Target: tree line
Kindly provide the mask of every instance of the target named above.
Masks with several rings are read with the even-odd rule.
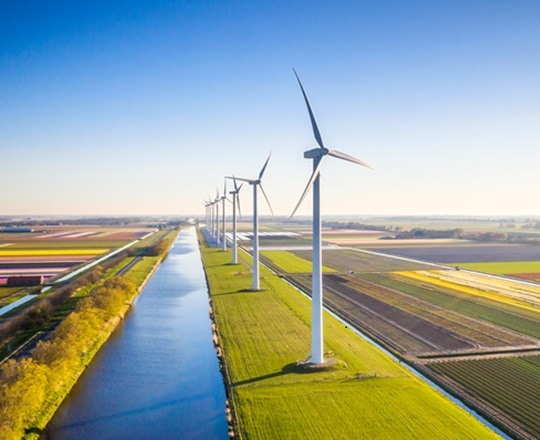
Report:
[[[111,321],[125,309],[125,303],[136,294],[136,288],[125,276],[111,277],[83,299],[79,301],[74,311],[60,323],[49,340],[39,342],[30,357],[18,361],[10,359],[0,367],[0,431],[4,440],[20,439],[36,422],[47,403],[56,401],[59,394],[64,394],[71,385],[75,373],[83,369],[92,350],[102,334],[115,325]]]

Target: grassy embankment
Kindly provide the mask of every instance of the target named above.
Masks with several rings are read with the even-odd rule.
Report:
[[[230,253],[203,247],[202,252],[210,288],[215,321],[227,367],[230,390],[236,416],[238,434],[244,438],[317,438],[416,439],[420,438],[471,439],[497,438],[497,436],[464,411],[428,386],[382,352],[356,335],[337,320],[325,314],[325,351],[331,351],[338,364],[328,371],[302,373],[297,370],[295,362],[305,357],[310,350],[310,300],[265,268],[261,270],[263,291],[253,293],[244,289],[250,285],[251,275],[245,265],[229,265]]]
[[[132,302],[166,253],[158,256],[150,256],[142,258],[125,276],[110,276],[77,303],[75,310],[64,319],[47,342],[40,342],[29,357],[21,361],[8,361],[0,369],[0,377],[2,381],[0,388],[0,431],[3,439],[37,439],[56,410],[91,360],[127,312]],[[168,238],[172,241],[177,232],[173,230]]]

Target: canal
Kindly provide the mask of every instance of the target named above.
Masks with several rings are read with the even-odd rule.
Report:
[[[54,440],[81,439],[226,439],[228,429],[225,417],[225,391],[212,339],[207,288],[194,227],[182,231],[168,256],[150,280],[126,317],[97,355],[63,403],[47,427],[47,437]]]

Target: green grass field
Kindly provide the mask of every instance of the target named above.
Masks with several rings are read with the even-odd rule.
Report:
[[[277,266],[285,272],[290,274],[297,273],[310,273],[312,269],[312,262],[287,251],[262,251],[261,254],[269,259],[273,264]],[[323,272],[329,273],[336,272],[335,270],[325,266],[323,266]]]
[[[498,262],[476,263],[452,263],[453,266],[458,266],[462,268],[486,273],[506,275],[512,274],[535,273],[540,273],[540,261],[511,261],[509,262]]]
[[[161,257],[145,257],[134,265],[128,272],[126,276],[132,283],[138,286],[141,285],[144,280],[148,275],[153,268]]]
[[[299,373],[294,366],[296,361],[305,358],[310,349],[310,301],[288,284],[265,268],[261,269],[263,291],[253,292],[247,290],[251,283],[251,275],[246,265],[246,256],[242,252],[243,264],[230,266],[230,253],[203,247],[202,252],[211,291],[214,314],[230,375],[232,393],[242,438],[257,439],[319,439],[323,438],[346,439],[485,439],[498,437],[471,416],[414,376],[378,349],[359,337],[337,320],[325,313],[325,351],[331,351],[339,364],[329,371],[310,373]]]
[[[2,286],[1,288],[0,286],[0,299],[10,296],[19,291],[23,289],[23,287],[6,287]]]

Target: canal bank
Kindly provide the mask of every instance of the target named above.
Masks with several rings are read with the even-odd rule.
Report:
[[[225,393],[212,340],[211,325],[208,313],[208,295],[194,228],[183,230],[168,256],[150,280],[121,325],[116,329],[60,407],[47,428],[47,434],[50,439],[90,439],[183,438],[227,438],[227,424],[225,416]]]

